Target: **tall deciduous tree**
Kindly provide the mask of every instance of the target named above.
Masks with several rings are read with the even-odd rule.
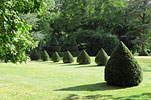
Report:
[[[151,0],[128,0],[127,13],[128,20],[128,24],[135,26],[138,35],[135,36],[137,36],[136,43],[141,45],[141,49],[144,50],[147,42],[148,34],[151,34]]]
[[[29,31],[31,27],[27,25],[25,25],[23,20],[19,17],[19,13],[26,13],[31,12],[40,11],[44,5],[44,0],[7,0],[0,0],[0,37],[0,58],[1,60],[6,62],[10,61],[14,63],[19,62],[27,61],[28,57],[25,55],[25,51],[28,50],[30,50],[30,48],[35,46],[35,43],[29,35],[30,34]]]

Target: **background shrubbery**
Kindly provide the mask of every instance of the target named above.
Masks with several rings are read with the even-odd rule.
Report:
[[[107,53],[108,54],[110,55],[112,51],[119,42],[119,40],[117,36],[115,35],[109,34],[105,33],[107,34],[98,31],[98,32],[91,30],[84,30],[77,32],[77,42],[80,43],[85,43],[86,47],[85,45],[86,48],[85,48],[89,54],[89,55],[94,56],[96,55],[101,48],[105,48],[104,49]]]

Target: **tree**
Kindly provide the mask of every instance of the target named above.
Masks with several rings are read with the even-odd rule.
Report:
[[[19,17],[19,13],[26,13],[31,12],[40,11],[44,5],[44,4],[43,0],[29,0],[31,1],[25,0],[1,0],[0,3],[0,23],[1,21],[0,28],[0,58],[1,60],[6,62],[10,61],[14,63],[19,62],[26,62],[28,58],[25,54],[26,49],[27,50],[30,50],[31,48],[36,46],[36,44],[29,35],[30,34],[29,31],[31,28],[30,26],[26,25],[25,24],[23,20]]]
[[[151,20],[151,1],[149,0],[128,0],[127,3],[128,1],[128,6],[126,7],[127,17],[127,21],[129,25],[134,26],[135,26],[136,29],[132,31],[138,31],[134,33],[136,33],[135,36],[137,36],[137,37],[134,42],[140,46],[141,46],[141,50],[144,50],[147,45],[148,41],[148,34],[151,34],[151,28],[150,30]]]
[[[123,42],[119,42],[121,43],[114,49],[112,54],[106,65],[105,70],[105,80],[107,83],[107,84],[115,86],[128,87],[135,86],[139,84],[141,81],[142,83],[143,78],[142,69],[130,51],[125,45]]]

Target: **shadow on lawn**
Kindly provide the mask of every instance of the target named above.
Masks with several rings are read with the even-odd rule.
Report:
[[[95,95],[81,96],[79,96],[75,94],[71,94],[67,97],[62,100],[76,100],[80,99],[87,100],[150,100],[151,98],[151,93],[142,93],[144,94],[136,95],[129,96],[119,97],[114,97],[111,95],[99,95],[101,94]]]
[[[61,63],[63,67],[64,66],[78,66],[80,64],[76,64],[68,63]]]
[[[65,63],[59,63],[63,66],[80,66],[76,68],[81,68],[94,67],[105,67],[103,66],[94,65],[82,64],[77,64]]]
[[[103,68],[104,66],[92,65],[83,65],[85,66],[76,67],[78,68],[82,68],[93,67],[98,67]]]
[[[92,84],[82,85],[71,87],[60,89],[54,91],[100,91],[111,90],[122,89],[124,88],[111,86],[106,85],[106,83],[95,83],[97,84]]]

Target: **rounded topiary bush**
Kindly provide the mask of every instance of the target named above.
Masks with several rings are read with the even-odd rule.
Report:
[[[83,50],[77,58],[77,62],[80,64],[90,64],[91,62],[91,60],[89,56],[85,50]]]
[[[142,50],[139,54],[139,56],[149,56],[149,54],[146,50]]]
[[[60,57],[58,53],[59,52],[55,52],[52,57],[52,61],[57,62],[59,62],[61,58]]]
[[[33,60],[39,60],[40,58],[40,53],[35,49],[33,49],[30,53],[30,59]]]
[[[42,57],[41,57],[43,61],[48,61],[50,58],[46,50],[44,50]]]
[[[101,49],[96,56],[95,61],[97,64],[97,65],[101,66],[105,66],[108,60],[108,56],[106,52],[101,48]]]
[[[119,44],[113,51],[110,58],[107,63],[105,69],[105,80],[107,83],[107,84],[115,86],[127,87],[134,86],[138,85],[142,80],[143,78],[142,74],[142,70],[140,66],[137,62],[136,60],[130,51],[125,45],[123,42],[120,42]]]
[[[74,60],[72,54],[68,51],[64,54],[63,61],[65,63],[70,63],[74,62]]]

